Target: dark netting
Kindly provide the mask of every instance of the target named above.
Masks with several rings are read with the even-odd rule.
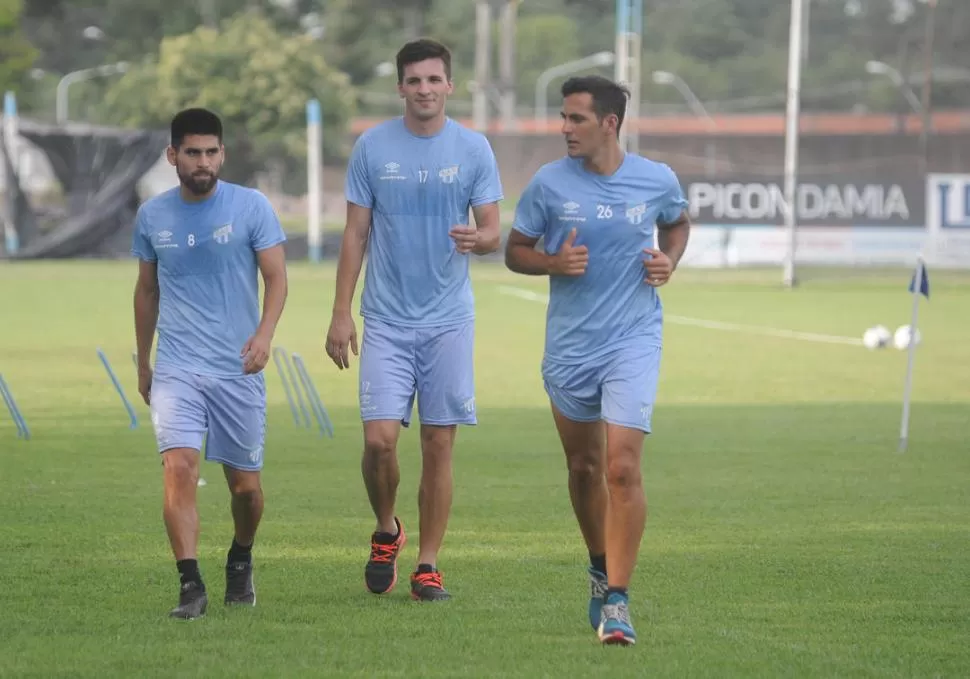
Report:
[[[13,177],[14,218],[20,237],[20,250],[10,258],[21,259],[124,256],[129,252],[135,214],[141,201],[137,193],[137,184],[158,160],[168,141],[167,131],[131,130],[76,124],[62,126],[48,125],[20,119],[19,134],[45,153],[65,196],[64,212],[51,228],[39,229],[40,215],[32,207],[20,187],[19,180],[7,160],[8,177]]]

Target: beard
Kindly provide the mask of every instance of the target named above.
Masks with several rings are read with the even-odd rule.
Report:
[[[215,186],[218,179],[218,172],[190,174],[179,169],[177,173],[180,182],[188,191],[197,196],[201,196],[210,192]]]

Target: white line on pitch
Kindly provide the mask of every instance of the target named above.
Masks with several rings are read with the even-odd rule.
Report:
[[[719,330],[814,342],[858,346],[863,344],[861,339],[849,337],[805,332],[774,328],[700,319],[682,316],[665,314],[664,318],[665,322]],[[502,293],[530,301],[548,303],[548,295],[531,291],[526,289],[503,285],[498,287]]]

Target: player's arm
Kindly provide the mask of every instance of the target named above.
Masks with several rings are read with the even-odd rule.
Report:
[[[688,204],[675,174],[669,170],[671,187],[667,194],[667,205],[661,211],[656,221],[658,229],[658,251],[648,247],[643,251],[650,256],[643,262],[646,273],[645,282],[655,288],[666,284],[677,267],[687,247],[691,224],[687,209]]]
[[[333,310],[334,315],[341,314],[351,315],[352,302],[362,266],[372,222],[372,209],[348,201],[345,230],[343,234],[338,263],[336,279],[336,289]]]
[[[542,181],[536,176],[527,186],[516,207],[513,225],[506,242],[505,261],[507,268],[514,272],[526,275],[561,275],[576,276],[584,274],[588,260],[588,252],[585,246],[574,246],[577,233],[575,228],[562,241],[555,255],[551,255],[535,247],[541,237],[545,237],[548,246],[552,237],[549,231]]]
[[[497,202],[473,206],[472,211],[474,216],[477,232],[477,240],[471,252],[477,255],[485,255],[497,251],[501,246],[500,210]]]
[[[685,209],[674,221],[668,223],[658,222],[658,242],[659,248],[671,261],[675,270],[686,249],[688,243],[691,225],[690,218]]]
[[[516,273],[527,275],[552,275],[554,271],[555,257],[534,248],[539,238],[527,235],[513,228],[510,232],[506,242],[505,261],[507,268]]]
[[[288,292],[288,285],[284,245],[278,244],[257,252],[257,262],[265,287],[262,315],[256,334],[269,338],[273,338],[284,308]]]
[[[138,275],[134,292],[134,307],[137,363],[139,370],[150,370],[150,359],[152,346],[157,324],[159,308],[159,289],[157,273],[157,262],[140,259]]]

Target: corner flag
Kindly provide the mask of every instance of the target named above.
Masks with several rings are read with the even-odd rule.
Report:
[[[918,263],[917,268],[910,283],[909,292],[913,293],[917,292],[918,285],[918,292],[928,299],[930,295],[928,275],[925,265],[921,258]]]
[[[917,323],[920,294],[929,299],[929,282],[927,269],[921,256],[917,261],[917,266],[912,278],[908,289],[913,297],[912,313],[909,336],[907,369],[903,397],[902,420],[900,429],[899,452],[905,452],[908,444],[908,436],[913,367],[918,336]]]

